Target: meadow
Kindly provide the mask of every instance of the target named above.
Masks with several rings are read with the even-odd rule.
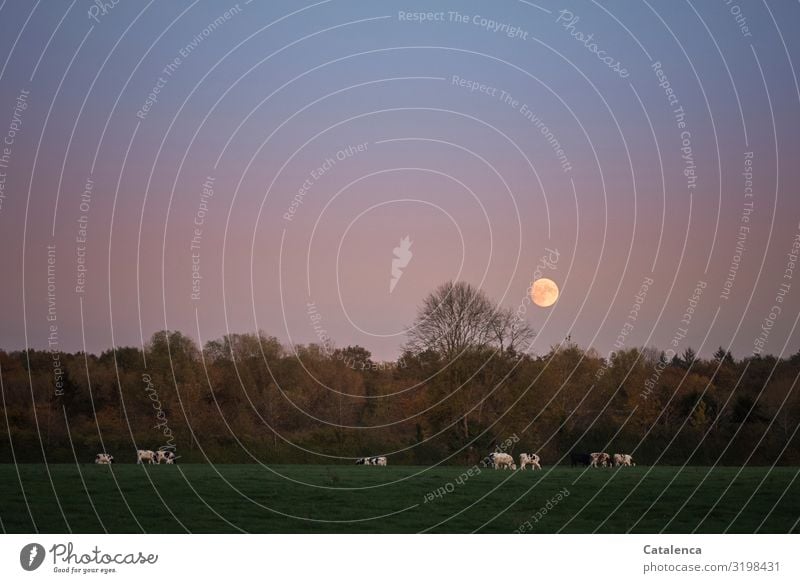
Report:
[[[470,476],[466,467],[311,465],[146,465],[4,464],[0,466],[0,524],[6,533],[184,533],[260,532],[265,533],[511,533],[517,531],[540,533],[656,533],[660,532],[745,533],[783,533],[799,531],[800,493],[797,467],[644,467],[588,470],[560,467],[535,472],[482,470]]]

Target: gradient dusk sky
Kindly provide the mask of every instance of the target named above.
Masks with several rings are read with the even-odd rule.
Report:
[[[96,352],[115,346],[138,345],[158,329],[178,329],[202,343],[227,333],[262,330],[288,344],[332,339],[337,346],[361,344],[380,359],[396,359],[423,296],[448,279],[469,281],[509,308],[520,307],[535,276],[556,280],[562,295],[551,309],[524,304],[524,317],[538,333],[530,352],[541,355],[566,338],[605,354],[619,345],[692,348],[706,356],[722,345],[739,357],[755,351],[790,354],[799,349],[800,269],[790,259],[800,244],[800,92],[794,65],[800,63],[798,2],[684,1],[534,3],[525,1],[375,2],[106,2],[8,2],[0,3],[0,109],[0,261],[1,349],[45,348],[54,322],[59,350]],[[390,293],[394,250],[407,235],[410,255]]]

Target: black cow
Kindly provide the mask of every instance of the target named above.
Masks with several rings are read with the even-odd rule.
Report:
[[[579,453],[573,452],[570,454],[571,466],[574,467],[579,465],[588,467],[590,464],[592,459],[590,454],[586,453]]]

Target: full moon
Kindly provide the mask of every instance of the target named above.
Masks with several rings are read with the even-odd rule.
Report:
[[[531,291],[531,296],[532,300],[537,306],[544,307],[550,307],[556,302],[559,296],[559,289],[555,282],[547,278],[541,278],[534,281]]]

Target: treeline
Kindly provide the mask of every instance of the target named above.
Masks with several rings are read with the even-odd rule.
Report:
[[[415,333],[398,362],[378,363],[364,347],[335,348],[322,345],[285,346],[266,334],[233,334],[199,347],[180,331],[156,332],[143,349],[126,347],[96,355],[80,353],[55,355],[46,351],[0,352],[3,418],[0,433],[0,462],[91,462],[98,451],[113,453],[116,462],[136,462],[135,448],[173,448],[181,462],[350,463],[339,456],[390,455],[390,464],[474,463],[496,445],[516,436],[513,453],[536,451],[548,466],[572,450],[633,452],[638,463],[800,465],[800,400],[795,382],[800,372],[800,353],[784,359],[761,355],[737,360],[720,348],[711,359],[698,358],[691,349],[671,358],[653,348],[618,351],[607,358],[567,341],[543,356],[530,356],[505,334],[484,336],[484,341],[427,347],[421,331]],[[54,361],[59,364],[62,388],[55,387]],[[456,305],[451,323],[465,320]]]

